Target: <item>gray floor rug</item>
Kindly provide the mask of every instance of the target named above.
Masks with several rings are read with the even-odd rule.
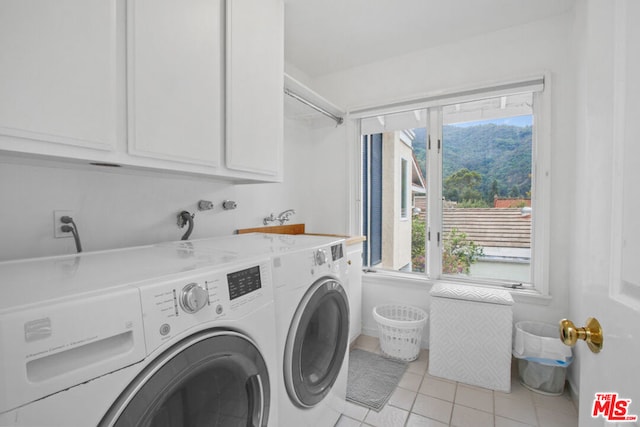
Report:
[[[407,367],[406,362],[389,359],[373,353],[358,349],[350,351],[349,360],[347,395],[347,400],[379,412],[383,408],[398,384]]]

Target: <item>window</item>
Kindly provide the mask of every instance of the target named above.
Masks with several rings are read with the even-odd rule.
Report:
[[[378,269],[425,274],[430,278],[546,290],[546,281],[541,273],[543,262],[533,263],[545,244],[544,226],[536,235],[534,225],[545,223],[542,178],[536,175],[536,166],[543,164],[546,150],[538,149],[539,116],[537,103],[543,82],[539,80],[503,86],[485,91],[476,90],[413,103],[410,109],[393,105],[391,114],[378,109],[373,116],[362,113],[361,124],[363,162],[362,187],[362,224],[367,240],[364,244],[365,264]]]
[[[401,219],[408,219],[408,162],[405,158],[401,159],[400,176],[401,187],[400,202],[400,215]]]

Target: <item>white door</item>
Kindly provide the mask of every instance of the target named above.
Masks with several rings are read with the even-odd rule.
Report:
[[[640,426],[640,170],[639,166],[640,154],[640,30],[637,23],[640,18],[640,2],[629,0],[604,1],[590,0],[586,6],[578,6],[578,17],[584,18],[585,36],[581,76],[583,80],[577,100],[585,105],[579,108],[578,124],[583,123],[577,134],[578,178],[576,221],[575,281],[570,294],[571,313],[577,326],[582,326],[588,317],[598,317],[604,332],[604,347],[598,355],[590,352],[583,341],[576,344],[580,397],[579,426]],[[625,418],[638,416],[634,423]],[[594,399],[598,401],[594,415]]]

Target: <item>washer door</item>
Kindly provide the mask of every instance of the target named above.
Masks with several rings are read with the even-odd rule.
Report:
[[[289,331],[284,354],[284,372],[286,388],[290,397],[295,404],[301,407],[313,407],[327,395],[335,382],[341,369],[348,345],[349,327],[349,306],[346,292],[339,282],[330,278],[323,278],[313,284],[302,299],[294,315]]]
[[[100,426],[159,426],[163,427],[214,426],[262,427],[267,426],[270,401],[269,376],[265,362],[256,346],[248,339],[237,333],[228,331],[211,331],[195,335],[177,344],[154,361],[127,387],[102,420]]]

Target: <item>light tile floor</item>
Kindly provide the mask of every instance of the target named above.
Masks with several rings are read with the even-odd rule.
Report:
[[[421,427],[444,426],[469,427],[578,427],[578,417],[576,408],[571,398],[566,394],[554,397],[532,392],[521,385],[518,380],[517,369],[512,372],[512,393],[504,393],[467,385],[431,376],[427,373],[428,363],[428,350],[423,350],[417,360],[410,363],[398,386],[389,401],[381,411],[377,412],[349,402],[344,413],[334,427]],[[355,343],[354,347],[381,354],[378,339],[362,335]]]

